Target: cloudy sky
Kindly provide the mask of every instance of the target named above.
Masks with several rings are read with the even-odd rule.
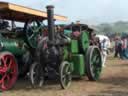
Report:
[[[69,20],[69,21],[73,21],[80,20],[84,22],[90,23],[94,23],[110,22],[114,22],[120,20],[128,21],[128,0],[0,0],[1,1],[5,1],[14,3],[26,6],[37,9],[41,10],[45,10],[45,6],[51,4],[55,5],[55,13],[58,13],[62,15],[68,16]]]

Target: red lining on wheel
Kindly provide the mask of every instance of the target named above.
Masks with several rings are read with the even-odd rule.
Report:
[[[17,64],[15,60],[14,56],[8,53],[3,54],[5,53],[1,54],[0,55],[1,64],[0,67],[0,76],[3,78],[0,78],[0,89],[3,91],[7,90],[11,88],[12,88],[15,83],[17,79],[18,73],[18,69]]]

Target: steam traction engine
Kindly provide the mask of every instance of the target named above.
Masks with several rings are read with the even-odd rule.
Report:
[[[0,89],[3,91],[10,89],[15,83],[19,75],[21,78],[21,76],[24,77],[29,70],[29,66],[31,65],[34,60],[34,52],[37,45],[36,45],[38,41],[38,37],[40,34],[41,25],[37,26],[31,26],[31,24],[36,23],[38,22],[32,20],[31,22],[25,22],[25,27],[23,28],[16,27],[15,29],[14,27],[10,30],[8,30],[6,26],[5,28],[2,27],[6,25],[0,26]],[[7,21],[2,20],[2,23],[7,22]],[[37,28],[36,29],[36,30],[32,28],[33,27]],[[10,21],[13,22],[15,21]],[[39,27],[39,31],[38,29]]]
[[[56,32],[54,28],[53,9],[55,7],[51,6],[48,6],[47,8],[48,22],[48,36],[44,38],[42,38],[38,45],[36,52],[37,58],[36,60],[38,61],[33,64],[32,64],[30,72],[31,83],[34,85],[42,86],[47,77],[51,77],[56,78],[58,79],[63,89],[67,88],[70,84],[72,79],[72,77],[81,77],[86,76],[90,79],[88,80],[94,81],[98,80],[100,76],[102,68],[102,65],[101,54],[98,47],[94,45],[90,46],[90,36],[89,27],[85,25],[80,24],[72,25],[68,27],[65,27],[64,31],[62,31]]]
[[[43,23],[42,25],[43,20],[47,19],[47,13],[43,11],[34,10],[30,8],[25,7],[14,4],[9,3],[5,2],[0,2],[0,90],[4,91],[9,89],[13,87],[17,80],[18,76],[25,76],[28,71],[29,73],[29,68],[32,63],[34,62],[35,58],[35,51],[38,43],[40,39],[41,36],[42,38],[42,30],[44,30],[44,28]],[[55,15],[55,19],[65,19],[65,17],[57,15]],[[19,26],[21,27],[16,27]]]

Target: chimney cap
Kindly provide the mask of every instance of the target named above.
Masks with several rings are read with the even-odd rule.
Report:
[[[53,9],[55,7],[53,5],[49,5],[45,7],[48,9]]]

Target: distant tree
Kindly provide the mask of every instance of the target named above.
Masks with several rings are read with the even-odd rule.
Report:
[[[98,27],[100,32],[105,33],[103,34],[108,34],[112,32],[112,28],[110,24],[106,23],[102,24],[101,23]]]
[[[97,25],[96,28],[97,28],[99,33],[107,35],[116,34],[121,35],[122,31],[123,32],[128,34],[128,22],[120,21],[116,21],[118,22],[112,23],[108,24],[110,23],[105,23]]]

